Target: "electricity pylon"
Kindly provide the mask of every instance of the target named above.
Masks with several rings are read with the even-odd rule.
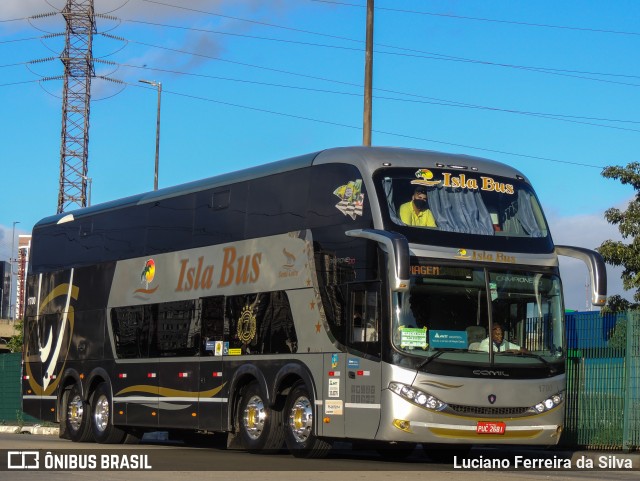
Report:
[[[92,52],[92,42],[95,31],[94,0],[67,0],[62,14],[66,22],[65,48],[60,57],[64,67],[64,85],[63,89],[60,176],[57,212],[64,212],[73,204],[83,207],[87,206],[88,158],[90,99],[91,79],[95,73]]]

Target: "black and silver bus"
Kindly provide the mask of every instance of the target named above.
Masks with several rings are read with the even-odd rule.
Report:
[[[591,271],[594,305],[605,303],[606,275],[600,255],[584,249],[554,245],[542,208],[526,176],[509,166],[481,158],[399,148],[355,147],[331,149],[48,217],[34,226],[26,298],[23,399],[25,413],[60,424],[61,435],[78,442],[116,443],[145,432],[162,430],[227,436],[229,444],[253,451],[287,448],[296,456],[316,457],[326,454],[334,440],[360,441],[409,450],[416,445],[557,444],[563,428],[565,392],[565,345],[563,295],[557,255],[580,257]],[[429,210],[429,222],[411,220],[407,208],[418,218]]]

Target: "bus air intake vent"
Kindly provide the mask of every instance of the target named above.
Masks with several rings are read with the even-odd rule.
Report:
[[[448,404],[448,406],[453,413],[466,416],[500,417],[514,417],[525,416],[533,414],[528,407],[487,407],[469,406],[452,404]]]

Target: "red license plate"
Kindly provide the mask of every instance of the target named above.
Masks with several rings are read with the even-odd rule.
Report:
[[[504,422],[485,422],[481,421],[477,423],[476,430],[476,434],[497,434],[501,435],[505,433],[506,425]]]

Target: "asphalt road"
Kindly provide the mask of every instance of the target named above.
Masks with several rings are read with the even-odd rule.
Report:
[[[301,480],[358,481],[416,481],[416,475],[428,476],[429,481],[449,481],[466,480],[473,475],[473,481],[528,480],[574,480],[583,479],[638,480],[639,455],[626,456],[612,453],[557,453],[546,451],[536,451],[474,448],[465,458],[457,460],[457,467],[451,462],[439,462],[431,459],[419,448],[406,460],[385,460],[373,451],[354,451],[349,444],[339,444],[326,459],[298,459],[288,454],[254,454],[211,447],[205,448],[189,447],[177,442],[148,441],[138,445],[104,445],[74,443],[51,436],[20,434],[0,434],[0,480],[72,481],[77,480],[132,480],[177,481],[176,476],[200,479],[277,481]],[[94,463],[98,468],[103,462],[114,462],[120,468],[128,464],[130,468],[139,462],[154,469],[97,471],[91,470],[7,470],[8,463],[19,465],[14,451],[38,451],[41,466],[45,465],[45,456],[50,467],[57,463],[59,469],[73,467],[73,463]],[[506,465],[543,463],[555,461],[557,468],[525,469],[504,469]],[[495,458],[500,459],[501,467],[482,469],[463,469],[464,462],[486,463]],[[609,464],[617,461],[624,464],[622,469],[596,469],[600,463]],[[579,459],[592,459],[594,468],[575,469]],[[627,458],[634,463],[633,469],[624,468]],[[565,469],[562,465],[569,461],[574,469]],[[24,465],[33,463],[28,459]],[[13,452],[11,461],[7,458]]]

